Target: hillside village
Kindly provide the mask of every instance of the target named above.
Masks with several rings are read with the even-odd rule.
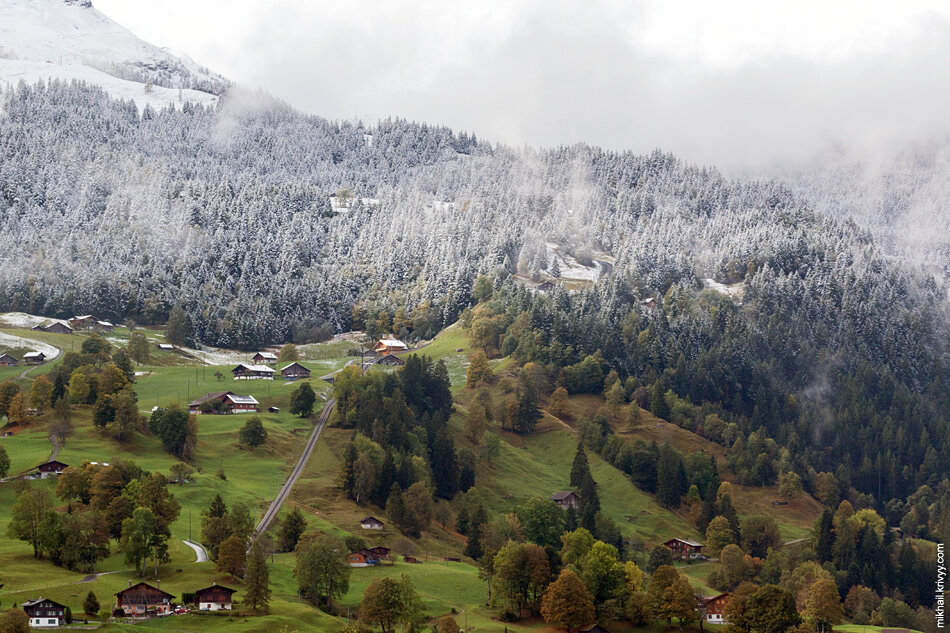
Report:
[[[336,631],[369,612],[375,595],[389,584],[414,600],[412,609],[389,616],[411,622],[429,621],[441,631],[448,618],[469,630],[498,631],[543,625],[599,633],[666,620],[689,626],[725,626],[755,594],[754,580],[782,559],[809,560],[823,517],[821,503],[789,481],[761,488],[738,483],[719,447],[638,398],[637,387],[608,380],[602,394],[571,394],[548,384],[530,396],[532,364],[519,365],[511,356],[490,358],[477,346],[474,325],[455,324],[430,341],[404,342],[393,336],[370,339],[358,333],[329,342],[232,353],[212,366],[163,328],[129,328],[87,315],[66,320],[46,319],[29,328],[0,328],[0,332],[54,352],[9,348],[0,359],[0,406],[5,411],[0,512],[11,538],[0,550],[9,571],[1,577],[32,627],[56,627],[78,622],[98,623],[103,630],[155,619],[200,618],[202,613],[237,612],[256,630],[269,630],[275,617],[301,628]],[[158,495],[139,509],[167,522],[140,552],[133,546],[140,510],[130,506],[112,520],[115,547],[107,540],[60,563],[49,553],[32,555],[18,514],[24,495],[62,517],[94,517],[99,487],[113,477]],[[707,491],[650,489],[605,452],[599,423],[617,445],[657,446],[687,457],[688,473],[705,458],[716,482]],[[366,458],[394,440],[399,406],[412,419],[442,419],[431,457],[421,479],[410,471],[420,466]],[[538,413],[527,432],[490,404],[511,392],[523,407],[534,397]],[[544,574],[546,590],[527,577],[526,594],[499,577],[510,559]],[[819,566],[801,563],[813,575],[782,617],[809,617],[808,590],[822,579]],[[376,391],[394,379],[408,391],[380,399],[385,417],[363,421]],[[429,399],[445,388],[447,401],[416,400],[405,372],[434,383],[420,394]],[[891,618],[879,603],[865,611],[846,601],[849,617]],[[98,400],[83,399],[80,375],[97,376]],[[560,590],[581,607],[552,607]],[[133,404],[130,422],[122,421],[125,393]],[[605,575],[591,585],[595,554]],[[359,492],[368,473],[377,482]],[[871,509],[854,515],[880,520]]]

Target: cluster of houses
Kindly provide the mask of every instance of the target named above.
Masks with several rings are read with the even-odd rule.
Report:
[[[46,361],[46,356],[44,352],[38,351],[25,352],[23,359],[24,364],[33,365],[41,364]],[[10,367],[19,365],[19,361],[14,357],[8,353],[0,354],[0,366]]]
[[[32,329],[36,331],[41,331],[60,334],[72,334],[78,330],[108,332],[113,332],[116,326],[109,321],[98,319],[91,315],[82,315],[71,318],[65,321],[61,320],[48,320],[42,323],[35,325]]]
[[[185,612],[184,609],[174,609],[173,601],[175,596],[160,589],[160,580],[155,587],[143,581],[133,585],[130,579],[128,587],[114,594],[116,599],[113,615],[117,617],[141,618]],[[58,627],[66,624],[66,606],[48,598],[39,597],[21,604],[22,608],[28,615],[31,627]],[[193,607],[201,611],[232,610],[233,596],[237,590],[214,583],[210,586],[194,591]]]
[[[273,380],[278,371],[282,379],[290,381],[310,378],[311,372],[308,368],[297,362],[293,362],[278,370],[268,365],[278,363],[278,356],[271,352],[263,351],[255,354],[252,358],[250,363],[240,363],[231,370],[234,379],[252,379]]]
[[[375,547],[364,548],[347,554],[346,559],[347,564],[352,567],[365,567],[381,565],[384,562],[393,562],[390,549],[383,546],[373,546]]]

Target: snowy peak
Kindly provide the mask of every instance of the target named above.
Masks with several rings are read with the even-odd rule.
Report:
[[[21,81],[32,82],[41,79],[79,79],[100,85],[115,96],[135,98],[140,106],[149,103],[161,105],[163,101],[188,100],[213,103],[229,84],[223,77],[197,64],[186,56],[181,56],[143,41],[93,7],[89,0],[0,0],[0,86]]]

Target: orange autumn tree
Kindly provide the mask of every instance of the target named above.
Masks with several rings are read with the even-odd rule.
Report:
[[[576,574],[569,569],[565,568],[561,572],[557,580],[549,585],[542,599],[541,613],[546,623],[565,628],[568,633],[577,628],[593,621],[595,616],[593,600],[586,586]]]

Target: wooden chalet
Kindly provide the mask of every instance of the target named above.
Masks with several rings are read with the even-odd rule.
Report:
[[[537,286],[537,290],[544,293],[552,291],[556,287],[555,284],[549,281],[545,281]]]
[[[232,596],[237,590],[226,587],[213,583],[211,586],[201,589],[194,592],[194,603],[198,610],[203,611],[232,610]]]
[[[372,516],[367,516],[360,521],[360,525],[362,529],[375,530],[380,530],[384,529],[384,525],[382,521]]]
[[[381,354],[389,354],[395,352],[407,351],[408,347],[404,342],[394,338],[380,339],[372,350],[375,352]]]
[[[297,362],[290,363],[292,364],[287,365],[280,370],[281,377],[286,380],[309,379],[311,374],[310,370]]]
[[[242,363],[238,365],[231,370],[233,376],[235,380],[244,379],[254,379],[273,380],[275,371],[274,369],[265,365],[246,365]]]
[[[8,353],[3,353],[5,354],[0,355],[0,366],[17,366],[19,361]]]
[[[712,597],[704,598],[702,602],[701,617],[706,623],[721,624],[728,624],[724,617],[724,610],[731,596],[730,592],[725,592]]]
[[[278,360],[278,356],[271,352],[258,352],[252,357],[252,361],[257,364],[276,363]]]
[[[579,628],[576,630],[580,633],[609,633],[605,628],[596,623],[594,623]]]
[[[30,364],[34,365],[41,364],[46,361],[46,354],[40,351],[32,351],[24,354],[23,359],[24,364]]]
[[[65,606],[50,599],[41,597],[22,603],[22,608],[26,613],[29,618],[29,626],[35,628],[57,627],[61,625],[65,624]]]
[[[253,396],[236,394],[230,391],[222,391],[207,394],[189,403],[189,412],[195,414],[207,413],[212,414],[220,414],[232,413],[236,414],[260,412],[259,403]]]
[[[684,559],[690,559],[702,557],[702,551],[703,545],[697,542],[685,539],[678,538],[674,538],[663,543],[674,555]]]
[[[400,366],[405,365],[405,361],[392,353],[388,353],[376,359],[375,364],[387,366]]]
[[[75,330],[81,329],[90,330],[95,330],[109,332],[114,331],[115,326],[110,322],[97,319],[91,315],[83,315],[74,317],[68,321],[68,325]]]
[[[40,479],[47,479],[53,477],[58,477],[69,465],[56,460],[52,460],[44,463],[36,467]]]
[[[641,304],[646,308],[653,309],[657,307],[657,301],[655,297],[649,297],[641,301]]]
[[[383,546],[375,546],[368,548],[365,549],[376,557],[378,561],[391,561],[391,552],[390,548]]]
[[[36,325],[32,329],[35,331],[39,331],[62,334],[73,334],[74,331],[72,327],[65,323],[60,321],[54,321]]]
[[[142,581],[132,586],[130,579],[129,587],[115,594],[116,598],[115,612],[128,617],[143,617],[171,612],[171,601],[175,596],[160,589],[160,581],[157,581],[157,588]]]
[[[565,510],[572,508],[576,511],[579,507],[579,497],[574,491],[561,491],[553,494],[548,498],[553,501]]]
[[[366,548],[347,554],[346,559],[347,564],[352,567],[366,567],[379,565],[380,562],[378,557],[374,553]]]

